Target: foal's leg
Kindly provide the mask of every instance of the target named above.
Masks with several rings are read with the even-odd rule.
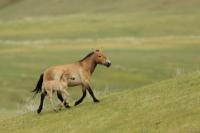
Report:
[[[39,107],[37,111],[38,115],[42,110],[43,108],[43,105],[44,99],[47,94],[47,92],[45,90],[43,93],[42,91],[40,103]]]
[[[68,104],[69,100],[69,94],[64,88],[62,91],[62,95],[64,99],[64,102],[65,100]]]
[[[94,102],[100,102],[95,96],[90,86],[90,84],[89,86],[88,84],[86,88],[93,99]]]
[[[54,92],[50,91],[47,91],[48,97],[49,100],[53,110],[57,112],[57,110],[54,106],[52,96],[53,98],[53,94],[52,93]]]
[[[75,102],[75,106],[76,106],[82,102],[86,95],[86,89],[83,85],[82,88],[82,90],[83,94],[81,98]]]

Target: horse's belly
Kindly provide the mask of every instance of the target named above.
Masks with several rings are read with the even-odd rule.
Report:
[[[70,87],[81,85],[81,82],[70,81],[68,84],[69,88]]]
[[[68,83],[69,88],[70,87],[77,86],[82,84],[81,80],[79,76],[75,76],[75,78],[74,76],[75,80],[69,80]]]

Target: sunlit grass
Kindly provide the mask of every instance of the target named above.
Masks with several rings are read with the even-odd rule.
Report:
[[[95,104],[90,101],[85,102],[79,106],[56,113],[51,110],[46,110],[39,115],[35,113],[29,113],[0,122],[0,126],[1,132],[11,133],[12,132],[18,133],[29,132],[49,133],[62,132],[66,131],[71,133],[76,132],[100,132],[113,133],[130,132],[171,133],[181,132],[185,133],[200,132],[199,123],[199,98],[200,76],[198,72],[186,75],[169,80],[160,82],[155,84],[132,90],[126,90],[106,95],[101,97],[101,103]]]

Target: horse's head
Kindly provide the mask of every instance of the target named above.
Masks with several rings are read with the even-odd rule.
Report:
[[[101,64],[105,66],[110,67],[111,66],[111,62],[102,51],[98,50],[95,50],[94,53],[95,57],[94,55],[95,59],[95,60],[97,64]]]

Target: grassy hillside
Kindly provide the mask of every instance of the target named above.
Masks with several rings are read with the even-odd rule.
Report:
[[[58,17],[48,18],[50,17],[42,18],[32,18],[25,20],[14,20],[7,22],[1,22],[0,25],[1,32],[0,33],[0,43],[10,42],[37,41],[37,40],[42,41],[64,40],[89,39],[115,38],[146,37],[172,37],[188,37],[199,37],[200,33],[199,28],[200,18],[200,14],[198,11],[197,13],[181,14],[169,14],[155,13],[133,14],[119,14],[115,15],[111,14],[90,15],[84,14],[73,15],[64,17]]]
[[[73,133],[82,132],[112,132],[116,133],[120,132],[153,133],[199,133],[200,113],[199,102],[200,94],[200,76],[199,72],[200,60],[200,24],[200,0],[89,0],[1,0],[0,3],[0,108],[0,132],[4,133],[23,133],[28,132],[33,133],[37,132],[42,133],[69,132]],[[93,48],[102,48],[112,61],[113,66],[109,69],[98,67],[92,79],[92,84],[96,95],[102,102],[98,104],[93,104],[89,95],[81,106],[55,113],[48,109],[48,102],[44,103],[46,108],[42,114],[38,116],[35,112],[31,112],[21,115],[17,115],[26,108],[26,104],[33,109],[38,105],[39,96],[29,103],[32,94],[30,92],[34,87],[37,80],[41,72],[49,66],[74,62],[87,54]],[[80,88],[70,88],[71,100],[71,105],[81,94]],[[193,71],[197,73],[174,78]],[[170,78],[174,79],[158,82]]]
[[[0,40],[3,44],[6,41],[30,41],[35,40],[78,39],[82,38],[91,39],[108,38],[131,37],[151,37],[174,36],[195,36],[199,37],[200,10],[199,6],[200,2],[199,0],[155,0],[151,1],[147,0],[74,0],[76,1],[68,0],[50,0],[46,1],[40,0],[20,0],[9,5],[4,8],[0,9]]]
[[[101,97],[101,103],[97,104],[94,104],[88,101],[76,107],[56,113],[51,111],[44,111],[40,116],[35,113],[30,113],[3,121],[0,124],[0,129],[2,133],[9,133],[13,132],[18,133],[23,133],[28,132],[32,133],[36,132],[40,133],[71,132],[69,133],[82,132],[93,132],[97,133],[99,132],[110,133],[133,132],[142,133],[146,132],[151,133],[178,133],[176,132],[185,133],[195,133],[200,132],[199,122],[200,124],[200,116],[199,112],[200,110],[199,103],[200,93],[199,89],[200,85],[200,73],[198,72],[192,74],[165,81],[141,88],[132,90],[124,91],[103,97]]]
[[[48,16],[53,16],[62,15],[90,13],[95,14],[110,13],[114,14],[144,12],[161,12],[165,11],[170,12],[175,12],[184,13],[190,11],[194,11],[198,10],[199,12],[199,6],[200,2],[197,0],[189,0],[191,1],[183,0],[151,0],[153,1],[145,0],[73,0],[75,1],[69,0],[50,0],[46,1],[36,0],[5,0],[1,2],[0,3],[5,3],[3,4],[8,6],[0,10],[0,16],[1,16],[5,18],[12,18],[10,17],[19,18],[27,17]],[[10,3],[10,6],[7,5]],[[6,13],[6,15],[4,14],[2,13]]]

